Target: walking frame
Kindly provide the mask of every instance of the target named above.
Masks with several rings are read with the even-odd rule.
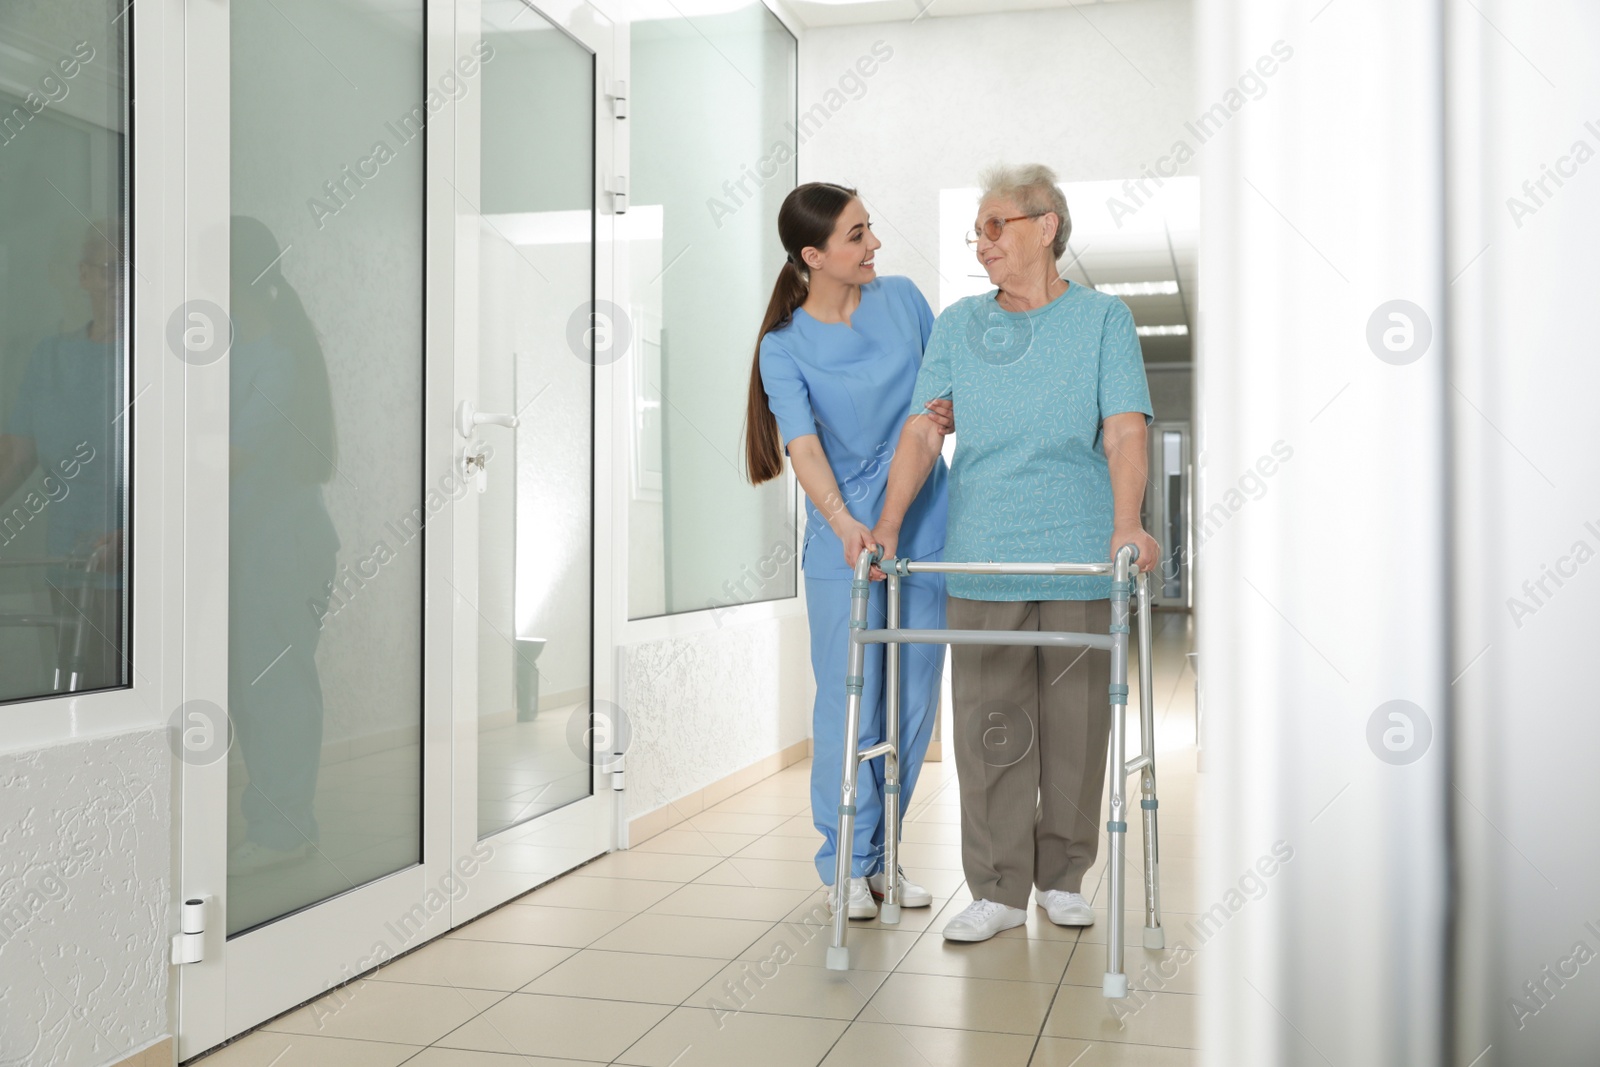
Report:
[[[880,559],[876,549],[861,553],[854,572],[849,636],[845,735],[833,893],[832,940],[825,959],[828,969],[849,969],[847,942],[849,887],[859,764],[884,756],[884,895],[879,917],[885,925],[899,924],[901,887],[898,856],[901,823],[900,724],[900,646],[906,644],[1019,645],[1107,649],[1111,655],[1110,811],[1106,827],[1109,839],[1109,874],[1107,963],[1101,989],[1106,998],[1126,998],[1129,980],[1123,970],[1124,895],[1127,776],[1140,772],[1144,838],[1144,880],[1146,915],[1142,944],[1149,950],[1166,947],[1160,919],[1159,861],[1152,697],[1151,602],[1148,575],[1133,570],[1138,548],[1129,543],[1108,563],[994,563],[918,562],[892,558],[880,562],[886,577],[886,629],[869,629],[870,569]],[[900,629],[900,579],[908,574],[925,572],[962,574],[1113,577],[1109,634],[1035,631]],[[885,740],[862,750],[858,742],[866,644],[885,644]],[[1130,596],[1136,588],[1138,601],[1141,752],[1135,759],[1125,759]]]
[[[51,691],[55,693],[76,692],[82,688],[87,639],[86,628],[92,627],[82,604],[83,586],[63,591],[70,612],[20,612],[0,613],[0,626],[54,630],[58,635],[58,648],[65,658],[55,664]],[[87,579],[102,567],[109,551],[102,547],[94,550],[86,557],[40,558],[0,560],[0,567],[36,567],[57,565],[79,570]],[[70,641],[61,642],[59,634],[70,634]]]

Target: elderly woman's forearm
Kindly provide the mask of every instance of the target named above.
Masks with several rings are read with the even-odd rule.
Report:
[[[928,419],[912,415],[905,423],[891,463],[883,507],[878,524],[898,529],[907,511],[929,476],[941,450],[942,436]]]
[[[1104,433],[1104,441],[1113,497],[1114,522],[1118,525],[1139,524],[1147,483],[1147,433],[1143,415],[1139,412],[1107,418]]]

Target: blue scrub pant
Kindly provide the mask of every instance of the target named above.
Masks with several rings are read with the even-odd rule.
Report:
[[[843,758],[851,578],[806,578],[806,587],[813,671],[817,686],[813,718],[812,808],[814,824],[824,839],[814,861],[824,885],[834,884],[838,811]],[[945,645],[905,645],[901,647],[901,811],[908,809],[935,723]],[[851,876],[860,877],[879,872],[883,864],[883,756],[860,766]],[[945,575],[924,573],[901,578],[901,627],[940,630],[946,625]],[[884,645],[868,645],[865,650],[865,667],[858,743],[864,748],[884,741]],[[871,584],[870,623],[875,629],[885,626],[886,588],[884,581]]]

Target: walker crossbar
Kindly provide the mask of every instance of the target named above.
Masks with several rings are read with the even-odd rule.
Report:
[[[871,568],[880,562],[876,549],[861,554],[855,566],[849,632],[845,736],[832,899],[832,940],[825,959],[829,969],[849,969],[847,931],[856,792],[860,763],[880,756],[884,757],[884,895],[879,919],[886,925],[899,924],[901,891],[898,856],[901,817],[900,732],[900,645],[905,644],[1017,645],[1104,648],[1111,652],[1110,814],[1106,824],[1109,839],[1107,968],[1101,985],[1104,997],[1126,998],[1129,980],[1123,970],[1124,875],[1128,775],[1140,772],[1144,837],[1145,949],[1166,947],[1160,919],[1159,860],[1154,743],[1151,602],[1148,575],[1132,570],[1138,551],[1132,544],[1121,547],[1112,563],[988,563],[880,561],[886,579],[886,629],[868,630]],[[1113,576],[1109,635],[1056,632],[900,629],[900,577],[917,572],[972,574]],[[885,644],[885,741],[862,751],[859,732],[866,644]],[[1138,600],[1141,753],[1129,762],[1125,749],[1130,599],[1135,589]]]
[[[978,630],[886,630],[864,630],[857,640],[869,644],[954,644],[1069,647],[1088,647],[1110,650],[1114,640],[1108,635],[1062,632],[1021,632]]]

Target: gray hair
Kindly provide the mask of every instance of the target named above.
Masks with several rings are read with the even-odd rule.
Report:
[[[1058,186],[1055,172],[1043,164],[999,165],[986,168],[980,176],[980,199],[998,197],[1014,200],[1023,211],[1031,215],[1054,213],[1058,218],[1058,227],[1052,247],[1053,256],[1059,260],[1066,250],[1072,226],[1066,198]]]

